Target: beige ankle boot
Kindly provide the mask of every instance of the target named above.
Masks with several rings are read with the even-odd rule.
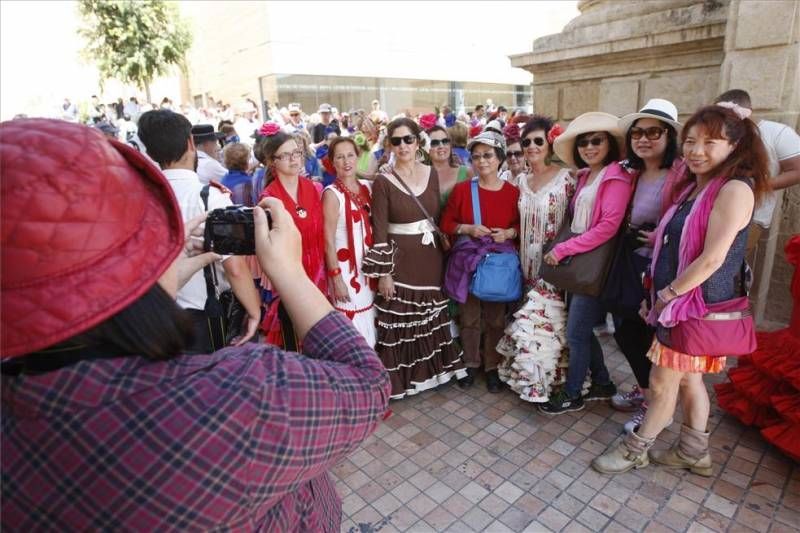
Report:
[[[647,451],[653,444],[655,439],[645,439],[633,432],[626,435],[614,446],[604,454],[595,458],[591,464],[594,469],[602,473],[611,474],[623,473],[635,468],[637,469],[645,467],[649,464]]]
[[[708,477],[712,476],[712,463],[708,449],[709,433],[699,431],[682,424],[678,441],[668,450],[651,450],[648,455],[652,461],[661,465],[673,468],[689,469],[693,473]]]

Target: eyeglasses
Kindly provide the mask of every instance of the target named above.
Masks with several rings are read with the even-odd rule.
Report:
[[[512,158],[512,157],[516,158],[520,158],[524,155],[522,151],[507,151],[506,154],[508,158]]]
[[[533,138],[527,137],[521,141],[521,146],[524,148],[528,148],[533,142],[537,146],[543,146],[545,143],[545,139],[541,137],[535,137]]]
[[[632,127],[630,130],[631,139],[636,140],[641,139],[643,135],[649,140],[655,141],[660,139],[663,133],[667,132],[666,128],[664,128],[655,126],[646,128]]]
[[[391,137],[390,140],[391,145],[396,147],[400,146],[401,142],[407,144],[405,145],[410,145],[416,142],[417,138],[413,135],[406,135],[401,137]]]
[[[586,138],[580,140],[576,143],[579,148],[587,148],[590,144],[593,146],[599,146],[606,141],[606,137],[593,137],[590,139],[584,139]]]
[[[281,154],[277,154],[272,157],[273,160],[284,162],[288,161],[288,160],[301,158],[303,155],[303,151],[298,149],[291,152],[286,152]]]
[[[470,156],[470,160],[474,163],[476,163],[483,159],[487,161],[491,160],[494,156],[494,151],[489,151],[481,154],[473,154]]]
[[[437,147],[440,145],[445,146],[449,145],[451,141],[447,138],[442,138],[444,139],[432,139],[430,140],[430,144],[431,148]]]
[[[337,162],[342,162],[350,160],[356,160],[357,158],[356,154],[350,153],[351,154],[338,155],[333,159]]]

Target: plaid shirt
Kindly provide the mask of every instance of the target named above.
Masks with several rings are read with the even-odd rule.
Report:
[[[122,530],[145,531],[187,530],[339,531],[342,505],[326,471],[354,450],[376,427],[387,407],[390,385],[380,360],[343,314],[331,313],[314,326],[304,340],[304,350],[315,359],[262,345],[228,348],[209,355],[185,356],[162,362],[133,357],[84,361],[46,374],[2,378],[2,529],[14,530]]]

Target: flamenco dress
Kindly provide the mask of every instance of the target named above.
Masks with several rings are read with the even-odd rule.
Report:
[[[715,385],[719,406],[745,424],[760,428],[762,436],[769,442],[796,461],[800,461],[800,235],[796,235],[788,241],[785,250],[787,259],[795,268],[791,286],[793,310],[789,327],[772,332],[757,332],[758,348],[752,354],[738,358],[738,365],[728,371],[729,382]]]
[[[568,361],[568,348],[566,338],[567,311],[563,292],[540,278],[538,274],[542,259],[544,246],[555,237],[565,217],[569,201],[575,190],[575,181],[564,168],[546,185],[537,192],[528,187],[526,175],[517,182],[520,189],[519,205],[521,228],[520,255],[528,292],[521,307],[514,314],[514,321],[506,328],[505,333],[497,345],[497,351],[505,357],[498,367],[499,378],[524,400],[533,403],[547,402],[553,389],[566,381]]]

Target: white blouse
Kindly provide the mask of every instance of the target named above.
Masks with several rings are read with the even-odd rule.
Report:
[[[578,194],[575,204],[575,209],[571,226],[571,231],[576,234],[581,234],[587,231],[591,223],[592,215],[599,185],[607,168],[603,168],[591,184],[583,187]]]

